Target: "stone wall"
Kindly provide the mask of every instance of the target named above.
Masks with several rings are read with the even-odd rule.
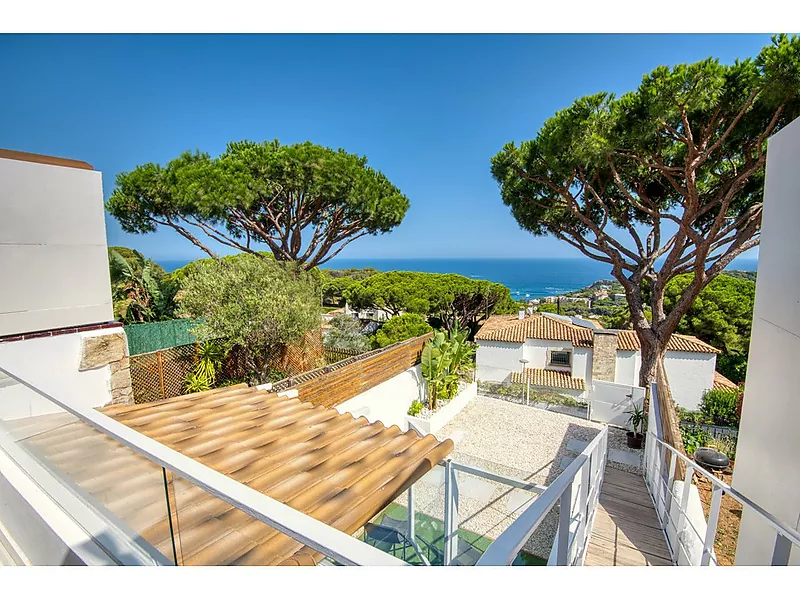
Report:
[[[83,371],[109,366],[111,375],[110,380],[111,404],[133,403],[133,395],[130,371],[130,363],[127,340],[124,331],[116,331],[113,333],[88,336],[81,339],[81,347],[79,371]]]
[[[595,330],[593,336],[592,379],[604,381],[614,382],[615,380],[617,353],[617,335],[615,331],[611,330]]]

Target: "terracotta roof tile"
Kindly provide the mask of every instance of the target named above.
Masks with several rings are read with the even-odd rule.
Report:
[[[714,376],[713,384],[712,388],[715,390],[734,390],[739,389],[737,385],[720,373],[715,371]]]
[[[452,440],[440,443],[436,438],[385,426],[380,422],[370,423],[365,419],[245,386],[234,386],[142,405],[116,405],[98,409],[122,423],[250,487],[351,535],[453,450]],[[27,443],[36,447],[56,468],[100,498],[108,498],[107,506],[166,556],[173,557],[169,520],[165,518],[164,486],[160,467],[79,421],[48,428],[28,437]],[[176,476],[173,480],[179,563],[197,565],[226,565],[315,564],[322,555]]]
[[[667,350],[676,351],[706,353],[719,353],[719,350],[693,336],[677,334],[673,334],[670,339],[667,345]],[[620,330],[617,337],[618,341],[618,350],[623,350],[634,351],[640,349],[640,342],[638,336],[635,331],[629,330]]]
[[[584,391],[585,387],[584,379],[571,377],[569,373],[565,372],[532,368],[527,368],[525,374],[530,380],[530,384],[535,386]],[[513,372],[511,375],[511,383],[522,384],[526,383],[525,376],[520,372]]]
[[[535,314],[520,320],[516,317],[503,321],[497,320],[492,322],[491,317],[479,331],[475,338],[477,340],[524,343],[525,339],[539,339],[569,341],[578,346],[591,347],[592,339],[592,330],[567,323],[555,318],[540,314]]]
[[[571,341],[575,347],[593,347],[593,333],[591,329],[565,322],[550,316],[539,314],[535,314],[520,320],[515,316],[505,315],[489,318],[475,336],[476,340],[516,343],[524,343],[526,339],[539,339],[557,341]],[[668,343],[667,350],[674,351],[709,353],[719,353],[719,350],[693,336],[673,334]],[[633,351],[640,349],[639,337],[634,330],[619,330],[617,334],[618,350]]]

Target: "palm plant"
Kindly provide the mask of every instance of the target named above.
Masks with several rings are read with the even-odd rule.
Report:
[[[112,289],[114,300],[114,312],[124,324],[147,322],[161,319],[170,316],[174,310],[174,298],[177,286],[160,282],[155,275],[154,263],[146,259],[139,270],[138,265],[133,265],[121,255],[118,251],[111,249],[109,253],[112,281]]]

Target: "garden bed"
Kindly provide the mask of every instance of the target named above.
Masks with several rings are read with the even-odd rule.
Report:
[[[720,566],[733,566],[736,552],[742,512],[742,505],[736,500],[727,494],[723,494],[720,509],[717,531],[714,544],[714,553]],[[704,476],[695,475],[694,480],[698,490],[706,519],[708,519],[712,498],[713,489],[710,481]],[[733,461],[730,468],[716,476],[731,486]]]
[[[454,398],[447,400],[439,400],[436,411],[431,412],[426,406],[417,416],[406,416],[408,424],[418,431],[423,434],[434,434],[445,426],[477,396],[477,383],[474,382],[470,383],[462,382],[457,393]]]

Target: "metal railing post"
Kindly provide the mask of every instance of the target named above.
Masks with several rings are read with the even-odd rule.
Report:
[[[559,523],[557,535],[558,539],[557,566],[566,566],[568,563],[570,524],[571,519],[572,489],[574,480],[569,483],[561,494],[559,506]]]
[[[408,495],[407,496],[408,511],[407,520],[409,537],[413,542],[415,539],[415,516],[414,495],[413,490],[414,486],[412,484],[407,491]]]
[[[706,532],[701,560],[701,566],[709,566],[713,550],[714,542],[716,534],[723,490],[715,485],[714,487],[711,505],[709,512]]]
[[[444,548],[444,565],[451,565],[457,555],[458,539],[457,533],[458,529],[458,494],[456,474],[451,459],[447,459],[445,463],[445,520],[444,525],[445,529]]]
[[[771,563],[772,566],[788,566],[790,555],[792,548],[792,542],[779,532],[776,532],[776,540],[773,552]]]

